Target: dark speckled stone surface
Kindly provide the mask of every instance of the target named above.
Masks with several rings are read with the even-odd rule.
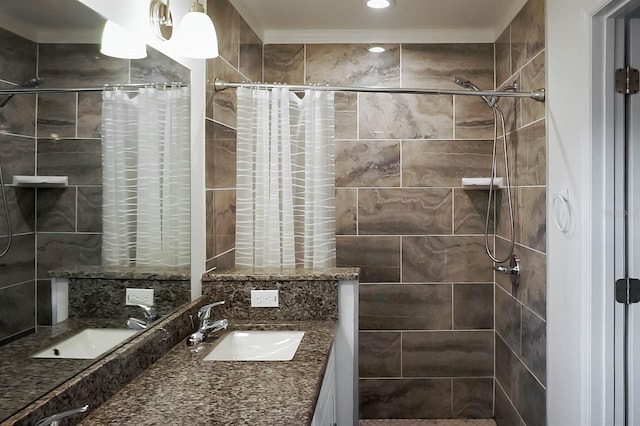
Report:
[[[178,267],[165,268],[159,267],[135,267],[113,266],[72,266],[70,267],[56,269],[48,272],[50,277],[65,278],[85,278],[108,279],[167,280],[184,280],[188,281],[190,278],[190,267],[186,267],[182,268]]]
[[[203,361],[216,342],[205,343],[203,351],[196,353],[182,342],[83,421],[81,425],[156,425],[160,424],[209,425],[310,425],[321,384],[328,356],[333,340],[336,325],[336,321],[309,321],[291,323],[284,325],[270,325],[270,329],[278,328],[305,330],[305,335],[292,361],[275,362],[233,362]],[[247,323],[235,322],[235,326],[240,329],[265,328]]]
[[[347,268],[329,268],[316,270],[310,269],[277,269],[259,268],[253,269],[249,268],[245,269],[236,269],[219,273],[214,271],[203,274],[202,281],[206,283],[208,281],[273,281],[292,280],[296,281],[351,280],[359,280],[359,268]]]

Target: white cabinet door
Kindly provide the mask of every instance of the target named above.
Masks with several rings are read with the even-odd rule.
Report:
[[[325,374],[316,406],[312,422],[312,426],[336,426],[335,396],[336,387],[335,354],[334,346],[332,347],[326,369]]]

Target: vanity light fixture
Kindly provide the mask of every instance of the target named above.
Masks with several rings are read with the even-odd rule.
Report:
[[[179,54],[185,57],[203,59],[219,57],[218,43],[216,31],[212,21],[204,11],[204,7],[200,4],[198,0],[194,0],[189,12],[183,17],[176,31],[174,40]]]
[[[381,9],[386,8],[390,6],[392,0],[367,0],[366,3],[368,7],[376,9]]]
[[[146,43],[140,36],[126,29],[113,21],[107,20],[104,27],[102,36],[100,53],[108,56],[125,59],[140,59],[147,57]]]
[[[370,48],[369,47],[369,52],[374,53],[382,53],[386,51],[386,50],[384,47],[380,46],[374,46]]]
[[[170,8],[170,0],[151,0],[149,11],[149,19],[155,36],[164,41],[168,40],[171,38],[173,31],[173,19]]]

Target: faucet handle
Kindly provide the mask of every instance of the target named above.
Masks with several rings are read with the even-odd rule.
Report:
[[[153,321],[153,320],[157,319],[157,314],[156,309],[152,306],[147,305],[140,303],[135,303],[134,305],[139,307],[144,310],[145,319],[149,322]]]
[[[198,312],[198,318],[202,320],[206,320],[210,318],[211,309],[214,307],[225,304],[225,301],[218,301],[201,307]]]
[[[36,423],[36,426],[49,426],[47,425],[57,426],[60,420],[73,415],[83,413],[87,411],[90,405],[85,405],[85,406],[60,413],[52,415],[52,416],[42,419]]]

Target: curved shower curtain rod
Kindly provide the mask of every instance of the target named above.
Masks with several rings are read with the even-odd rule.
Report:
[[[279,84],[255,83],[242,83],[228,82],[217,79],[213,83],[215,91],[220,91],[231,88],[248,87],[262,89],[287,88],[293,91],[314,90],[325,91],[348,92],[386,93],[403,94],[420,94],[443,95],[484,96],[510,97],[513,98],[529,98],[541,102],[545,102],[545,90],[544,88],[529,92],[483,91],[459,90],[437,89],[403,88],[391,88],[367,86],[340,86],[318,85],[301,85]]]

